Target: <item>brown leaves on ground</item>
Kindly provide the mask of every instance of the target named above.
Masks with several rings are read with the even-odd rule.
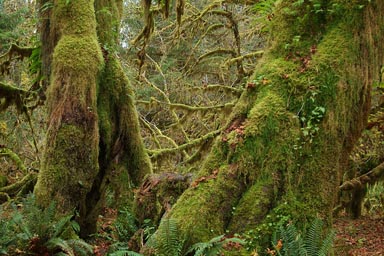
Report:
[[[345,218],[337,219],[334,224],[334,227],[337,232],[337,236],[334,247],[335,249],[335,255],[342,256],[375,256],[384,255],[384,218],[374,218],[366,216],[356,220]]]

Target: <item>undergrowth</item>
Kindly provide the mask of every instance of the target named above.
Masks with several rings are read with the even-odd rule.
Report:
[[[79,255],[92,255],[93,251],[93,247],[77,237],[76,233],[79,232],[79,225],[73,219],[74,215],[67,215],[57,218],[56,205],[53,201],[47,208],[43,209],[36,206],[34,196],[29,196],[19,204],[13,204],[10,209],[0,211],[0,254],[9,255],[68,255],[72,256]]]

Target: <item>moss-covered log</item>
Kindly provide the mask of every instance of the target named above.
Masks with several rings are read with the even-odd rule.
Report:
[[[373,82],[380,79],[380,69],[384,63],[384,57],[382,43],[384,39],[383,24],[384,1],[364,1],[364,5],[355,1],[321,1],[321,11],[310,1],[304,1],[300,4],[292,1],[278,1],[271,31],[272,35],[269,48],[264,55],[247,89],[241,97],[224,132],[217,140],[195,183],[182,195],[170,212],[168,216],[176,220],[188,244],[205,241],[226,231],[239,232],[255,228],[265,220],[266,215],[274,216],[276,221],[281,215],[303,224],[315,217],[323,218],[329,224],[332,220],[332,212],[341,180],[352,146],[365,126],[370,100],[370,88]]]

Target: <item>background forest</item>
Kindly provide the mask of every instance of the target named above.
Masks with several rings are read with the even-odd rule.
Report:
[[[309,78],[313,74],[328,74],[321,83],[331,83],[333,73],[319,63],[333,57],[332,51],[317,59],[317,52],[322,53],[321,43],[330,28],[347,12],[352,20],[371,7],[381,11],[381,1],[342,1],[300,0],[294,1],[254,0],[142,1],[134,0],[120,1],[123,7],[120,14],[113,13],[107,3],[115,1],[95,1],[95,16],[98,23],[98,39],[107,75],[109,63],[119,62],[124,75],[129,81],[127,99],[115,95],[125,95],[126,90],[114,91],[99,87],[98,104],[111,107],[99,111],[101,144],[98,168],[111,172],[106,181],[99,179],[100,193],[87,198],[87,203],[97,205],[89,211],[77,206],[64,210],[58,199],[42,201],[41,183],[36,184],[41,169],[49,169],[47,157],[50,137],[47,133],[53,107],[47,96],[52,87],[51,70],[47,73],[45,52],[44,25],[57,6],[75,6],[74,0],[48,1],[20,0],[0,0],[0,204],[0,254],[11,255],[306,255],[382,255],[384,188],[382,181],[384,166],[383,130],[384,126],[383,94],[384,60],[372,63],[380,73],[369,81],[369,112],[355,123],[363,128],[343,141],[348,153],[347,160],[331,159],[332,155],[312,148],[338,148],[337,143],[330,145],[327,136],[331,110],[327,93]],[[285,187],[286,174],[276,172],[259,182],[251,170],[270,165],[287,169],[294,179],[308,179],[297,171],[311,165],[310,158],[333,163],[342,171],[332,210],[324,209],[327,214],[302,205],[289,206],[289,199],[283,195],[298,192]],[[108,126],[103,119],[106,114],[123,132],[124,112],[122,101],[133,102],[140,128],[140,135],[150,162],[144,172],[130,172],[132,159],[122,154],[110,158],[107,151],[132,150],[119,144],[128,144],[123,135],[120,143],[108,145]],[[216,209],[216,202],[199,201],[199,188],[222,180],[221,173],[225,176],[224,190],[237,195],[236,204]],[[279,101],[261,89],[275,83],[277,75],[281,81],[301,86],[291,87],[281,115]],[[222,211],[225,224],[226,230],[216,229],[216,221],[208,232],[190,231],[195,225],[197,230],[201,225],[192,218],[204,218],[212,212]],[[282,123],[276,126],[273,119],[257,115],[241,102],[254,102],[264,97],[272,100],[271,105],[256,105]],[[285,154],[288,167],[281,167],[280,155],[275,158],[273,147],[292,146],[292,152]],[[284,34],[285,25],[279,25],[281,16],[292,17],[293,32]],[[251,195],[261,206],[255,207],[256,203],[241,203],[248,190],[259,189],[254,184],[262,188]],[[212,185],[212,196],[231,201],[231,197]],[[260,150],[251,149],[246,141],[253,134],[262,137],[262,142],[256,139],[249,144],[259,145]],[[82,218],[83,212],[97,220],[95,233],[91,224]],[[231,180],[232,173],[246,184],[239,193],[234,188],[244,185]],[[306,190],[312,190],[310,182],[298,189],[306,201]],[[366,225],[378,236],[359,233]],[[200,212],[184,207],[191,204],[189,200],[194,200]],[[286,121],[284,108],[297,115]],[[100,74],[96,83],[107,84],[112,78],[102,79]],[[289,134],[292,123],[300,123],[300,128]],[[270,55],[284,55],[279,61],[273,62]],[[191,225],[187,218],[183,219],[184,211],[191,212]],[[261,127],[249,128],[251,121],[262,123]],[[236,223],[226,215],[237,216],[240,221]],[[240,172],[238,165],[244,165],[248,173]],[[264,159],[249,157],[243,150]],[[134,163],[137,171],[146,164]],[[384,27],[383,19],[378,19],[378,27]],[[206,205],[213,207],[206,213],[202,211]],[[339,105],[344,105],[343,99],[335,98]],[[121,163],[128,167],[119,173]],[[109,103],[108,93],[112,94],[113,103]],[[271,196],[275,200],[259,202]],[[102,25],[112,29],[102,32]],[[277,178],[284,181],[276,187]],[[87,187],[80,179],[77,185]],[[275,192],[268,192],[271,183]],[[247,117],[239,113],[246,109]],[[342,39],[340,44],[350,46]],[[338,72],[339,66],[330,67]],[[380,41],[381,35],[372,40]],[[287,140],[295,136],[295,142]],[[274,140],[281,135],[282,141]]]

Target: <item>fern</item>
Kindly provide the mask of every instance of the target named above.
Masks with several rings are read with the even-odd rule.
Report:
[[[278,240],[281,239],[283,246],[277,252],[279,256],[326,256],[333,244],[335,233],[336,232],[332,231],[324,238],[323,233],[323,224],[321,220],[315,219],[311,224],[304,237],[301,233],[297,231],[296,227],[292,224],[290,224],[285,227],[281,225],[277,230],[273,236],[272,243],[275,248],[277,248]]]
[[[160,255],[169,256],[179,256],[181,255],[184,242],[179,236],[179,231],[175,220],[168,218],[166,218],[161,221],[159,228],[160,231],[157,234],[155,238],[156,240],[156,245],[155,247]]]
[[[130,251],[128,247],[125,245],[128,243],[124,242],[118,242],[114,244],[113,244],[109,247],[108,254],[106,255],[113,256],[143,256],[142,254],[132,251]]]
[[[107,255],[112,256],[143,256],[143,254],[138,253],[131,251],[130,252],[127,248],[127,250],[115,251],[117,252],[110,253]]]
[[[29,254],[38,255],[48,252],[56,255],[60,252],[65,253],[65,255],[93,255],[93,247],[80,239],[69,240],[65,240],[60,237],[68,228],[72,228],[74,231],[78,230],[78,224],[71,220],[73,215],[64,216],[58,219],[56,216],[56,205],[52,202],[47,208],[42,209],[35,205],[35,201],[33,196],[28,196],[23,202],[23,203],[17,206],[13,206],[13,212],[11,212],[11,218],[2,220],[0,220],[6,224],[2,227],[7,227],[7,232],[13,236],[12,243],[6,244],[1,243],[0,246],[1,252],[8,250],[11,254],[16,249],[22,250]],[[0,238],[0,242],[4,239]]]
[[[307,231],[305,239],[305,247],[308,254],[308,256],[318,256],[318,252],[320,247],[321,239],[322,228],[323,224],[321,220],[319,219],[315,219],[312,223],[310,227]]]
[[[56,237],[51,239],[47,242],[45,244],[47,248],[51,251],[61,250],[62,251],[66,253],[66,255],[72,256],[76,256],[75,255],[73,250],[65,240]]]
[[[15,238],[12,232],[11,233],[10,223],[3,218],[3,216],[1,208],[0,209],[0,255],[5,254],[7,254],[6,248],[10,245],[15,241]]]
[[[333,245],[335,239],[336,233],[333,229],[326,237],[323,241],[319,250],[317,256],[326,256],[331,249]]]
[[[76,254],[76,256],[83,256],[92,255],[93,253],[93,248],[91,245],[80,239],[71,239],[67,241],[67,244],[73,249]]]
[[[242,244],[244,244],[244,241],[238,238],[225,238],[224,235],[220,235],[211,239],[210,241],[206,242],[197,243],[191,246],[187,252],[186,255],[195,251],[194,256],[215,256],[224,251],[224,246],[225,245],[230,242]]]

